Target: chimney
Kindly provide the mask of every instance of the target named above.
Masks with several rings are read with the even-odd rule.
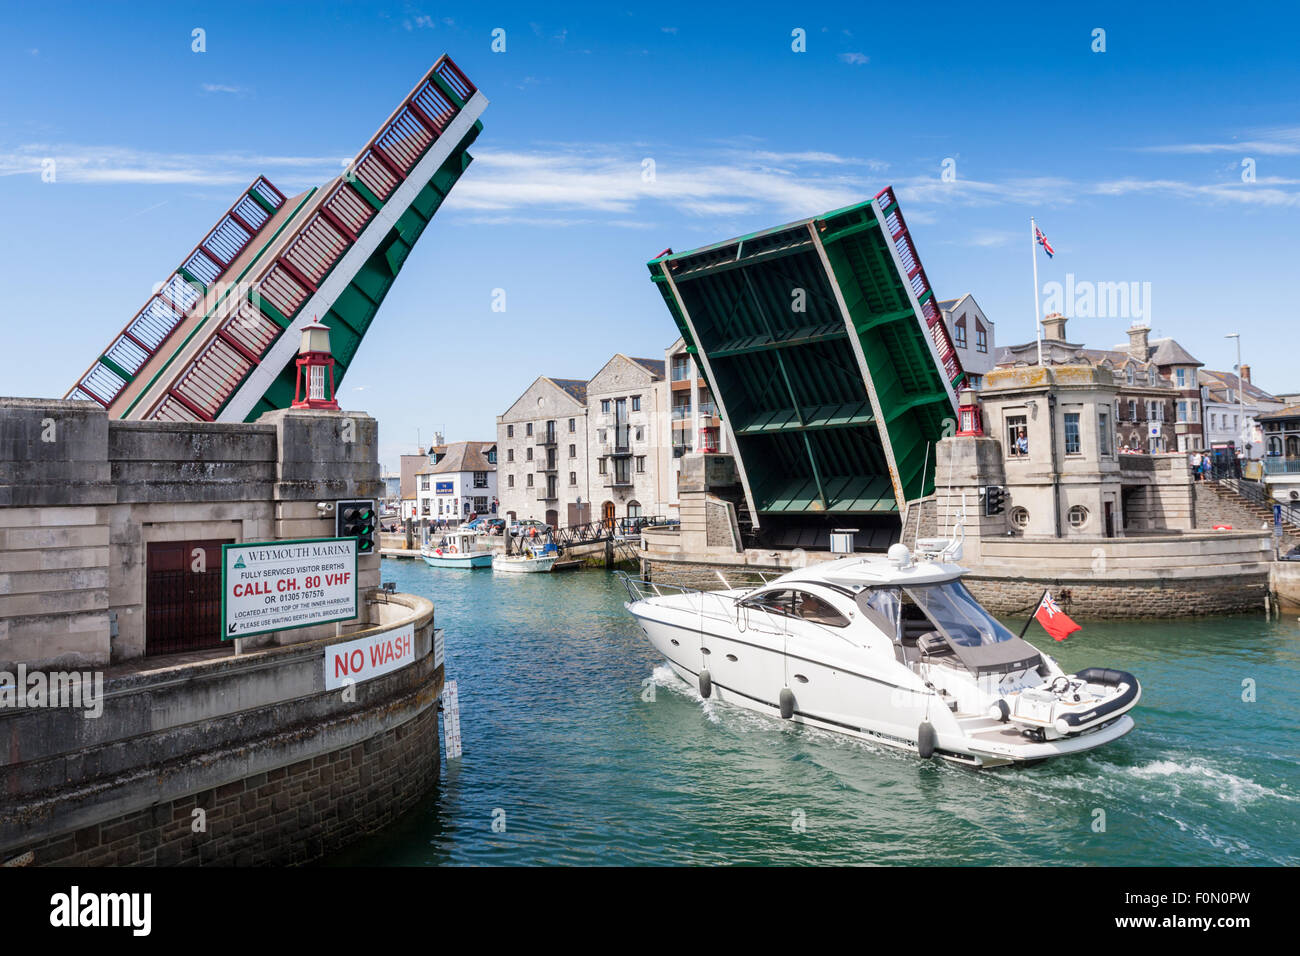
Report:
[[[1129,339],[1129,354],[1138,360],[1143,362],[1147,361],[1149,350],[1148,338],[1150,327],[1135,325],[1130,327],[1128,331]]]
[[[1065,341],[1065,333],[1066,317],[1059,313],[1054,312],[1049,314],[1042,319],[1043,335],[1046,340]]]
[[[1243,382],[1249,384],[1251,383],[1251,369],[1250,365],[1242,364],[1239,371],[1240,377]]]

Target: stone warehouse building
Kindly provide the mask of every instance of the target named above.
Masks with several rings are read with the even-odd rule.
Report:
[[[520,519],[535,518],[555,526],[667,513],[676,499],[669,384],[666,379],[667,360],[633,358],[616,353],[589,381],[540,377],[497,420],[500,512]]]
[[[286,863],[312,861],[391,821],[424,797],[437,779],[439,752],[437,704],[445,673],[430,601],[381,591],[378,554],[357,556],[357,616],[350,620],[246,637],[239,648],[221,636],[222,544],[333,537],[336,501],[381,497],[377,423],[364,413],[284,410],[265,413],[252,424],[119,421],[92,402],[0,398],[0,686],[0,736],[7,742],[0,759],[0,862],[19,857],[40,864]],[[328,684],[330,654],[353,641],[396,641],[410,658],[396,670],[358,680],[347,695]],[[100,717],[30,698],[14,703],[15,674],[102,687]],[[197,811],[207,814],[205,832],[190,829]]]

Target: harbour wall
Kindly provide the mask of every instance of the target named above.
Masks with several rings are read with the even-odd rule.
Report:
[[[1272,591],[1277,597],[1282,612],[1287,613],[1300,612],[1300,561],[1278,561],[1273,564],[1270,585]]]
[[[960,563],[971,571],[965,579],[975,596],[994,614],[1015,614],[1032,607],[1047,588],[1070,614],[1094,618],[1169,617],[1264,611],[1272,566],[1271,537],[1263,532],[1208,532],[1168,536],[1079,540],[1008,538],[983,539]],[[747,550],[741,553],[702,550],[690,552],[668,541],[673,531],[645,531],[641,572],[651,580],[704,589],[721,589],[723,579],[734,586],[762,582],[761,574],[771,575],[838,557],[825,552]]]
[[[9,742],[8,762],[0,768],[0,860],[41,865],[280,865],[312,862],[392,822],[431,792],[439,771],[438,700],[445,676],[431,602],[413,595],[395,595],[370,610],[380,624],[351,634],[238,655],[154,665],[149,661],[114,668],[105,676],[102,717],[67,708],[0,708],[0,737]],[[324,688],[329,646],[361,637],[409,634],[413,640],[413,661],[393,672],[340,689]]]

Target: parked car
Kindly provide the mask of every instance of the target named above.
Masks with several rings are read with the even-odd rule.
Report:
[[[511,533],[517,535],[522,534],[527,535],[531,529],[535,529],[538,535],[543,535],[551,533],[552,529],[550,525],[536,519],[523,519],[512,524],[510,528]]]
[[[486,533],[492,535],[501,535],[506,525],[505,519],[496,517],[486,519]]]
[[[467,531],[479,534],[484,534],[488,532],[488,525],[489,519],[485,517],[478,517],[460,526],[460,530]]]
[[[1300,545],[1298,545],[1286,554],[1282,556],[1282,560],[1295,561],[1300,562]]]

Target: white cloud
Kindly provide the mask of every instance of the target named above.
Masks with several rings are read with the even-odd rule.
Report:
[[[861,52],[850,52],[840,54],[839,57],[843,62],[853,65],[866,65],[869,61],[869,57]]]
[[[247,88],[239,86],[223,84],[204,83],[200,86],[204,92],[213,93],[242,94],[250,91]]]
[[[857,201],[879,189],[871,165],[829,153],[812,152],[783,154],[727,148],[709,154],[698,151],[684,154],[640,146],[556,146],[530,150],[477,151],[472,175],[467,175],[448,199],[449,208],[510,217],[546,210],[576,210],[614,214],[635,225],[648,209],[661,205],[690,215],[711,217],[734,216],[769,210],[775,215],[808,216]],[[656,161],[653,181],[644,180],[642,160],[648,156]],[[481,215],[477,221],[488,221],[493,217]]]
[[[157,152],[123,147],[70,144],[35,143],[23,145],[8,151],[0,150],[0,176],[41,173],[43,159],[54,159],[58,183],[107,184],[129,183],[148,184],[246,185],[258,175],[264,174],[282,189],[318,185],[339,173],[342,157],[306,156],[282,156],[224,151],[210,154]]]

